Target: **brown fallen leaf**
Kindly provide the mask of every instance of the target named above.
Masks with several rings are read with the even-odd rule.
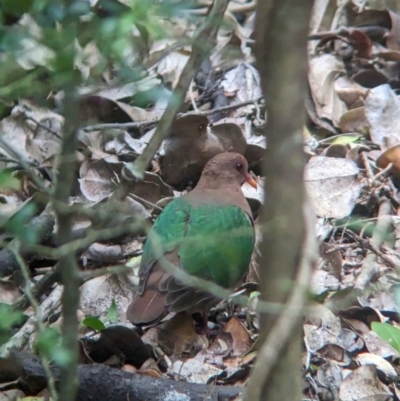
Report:
[[[224,328],[224,332],[231,334],[232,338],[232,356],[244,356],[249,349],[251,343],[249,334],[247,330],[244,326],[234,315],[227,323]]]
[[[348,77],[344,76],[336,79],[334,83],[334,88],[340,99],[346,104],[349,109],[353,109],[357,105],[362,106],[365,98],[367,94],[367,89],[358,84]]]
[[[365,115],[370,128],[370,134],[372,142],[381,146],[382,149],[387,149],[387,144],[386,142],[389,136],[393,136],[397,139],[396,143],[400,142],[400,101],[388,84],[382,85],[370,90],[370,91],[365,101]]]
[[[328,218],[328,217],[341,218],[348,216],[354,207],[361,191],[361,184],[358,177],[359,169],[353,161],[347,159],[317,156],[310,159],[305,168],[304,174],[306,187],[312,205],[317,216]]]
[[[157,344],[168,355],[180,355],[185,353],[194,354],[203,349],[208,349],[208,341],[206,337],[196,333],[193,322],[193,318],[189,315],[184,313],[178,313],[170,319],[155,327],[150,328],[142,337],[143,340],[148,342]]]
[[[176,119],[172,125],[168,136],[164,142],[164,148],[165,154],[161,164],[161,172],[162,177],[166,183],[173,186],[177,189],[182,190],[186,188],[190,183],[196,184],[200,176],[202,169],[209,160],[216,155],[225,151],[230,151],[244,154],[246,147],[246,142],[241,130],[237,125],[230,123],[218,124],[210,127],[206,116],[192,114]]]
[[[339,122],[339,126],[342,132],[358,132],[363,133],[367,130],[368,126],[367,120],[365,116],[365,110],[364,105],[363,107],[359,107],[351,109],[343,113],[340,118]]]
[[[328,270],[333,274],[336,275],[334,276],[340,280],[341,280],[342,268],[342,258],[340,250],[336,249],[336,250],[332,252],[327,252],[334,248],[334,244],[322,243],[322,254],[325,261],[327,265]]]
[[[338,75],[345,72],[343,64],[339,59],[332,55],[328,54],[323,54],[325,55],[318,56],[310,60],[309,79],[312,97],[314,101],[316,112],[319,118],[332,121],[333,125],[337,127],[341,116],[347,109],[345,105],[340,99],[334,88],[334,82]]]
[[[339,395],[341,401],[354,401],[363,399],[374,400],[382,400],[392,396],[392,394],[387,386],[382,383],[378,378],[376,372],[376,367],[371,365],[361,366],[349,374],[343,381],[340,386]]]
[[[12,304],[15,301],[22,295],[22,293],[19,288],[14,281],[7,279],[0,279],[0,303]]]
[[[400,15],[392,11],[388,11],[390,17],[391,23],[391,29],[389,33],[386,37],[386,46],[391,50],[400,50]]]
[[[377,166],[380,168],[385,169],[390,163],[394,163],[390,171],[390,173],[396,176],[400,176],[400,144],[391,147],[385,151],[380,155],[376,161]]]
[[[154,359],[150,358],[145,361],[137,372],[140,374],[153,377],[154,378],[162,378],[162,373],[158,367],[156,362]]]

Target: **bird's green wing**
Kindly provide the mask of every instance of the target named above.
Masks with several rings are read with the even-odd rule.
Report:
[[[213,281],[217,284],[227,288],[232,287],[237,284],[247,270],[250,261],[255,239],[253,226],[251,220],[243,210],[236,206],[223,204],[204,204],[191,208],[190,217],[184,239],[179,247],[180,265],[190,274]]]
[[[191,209],[191,205],[184,197],[180,197],[173,200],[165,207],[163,211],[157,219],[149,233],[148,238],[143,248],[143,251],[141,263],[141,273],[157,259],[166,252],[170,252],[177,247],[184,237],[189,219]]]
[[[248,267],[255,241],[254,232],[251,220],[243,210],[238,207],[224,204],[205,204],[193,206],[186,198],[177,198],[168,204],[156,221],[149,235],[148,241],[144,245],[141,266],[141,274],[148,274],[152,264],[156,260],[163,254],[176,250],[180,259],[180,266],[188,273],[214,282],[227,288],[235,285],[245,273]]]

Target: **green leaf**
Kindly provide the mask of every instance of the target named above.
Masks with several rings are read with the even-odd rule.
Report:
[[[338,144],[345,145],[347,144],[356,142],[360,140],[361,137],[362,139],[362,135],[344,135],[336,138],[330,143],[333,144]]]
[[[0,330],[6,330],[13,327],[14,325],[19,323],[22,322],[23,318],[23,313],[21,312],[15,311],[11,311],[10,309],[10,305],[2,303],[0,303]]]
[[[10,305],[2,303],[0,303],[0,345],[4,344],[11,338],[12,334],[11,329],[16,325],[22,324],[24,317],[23,313],[19,312],[15,312],[10,310]]]
[[[249,301],[256,297],[259,297],[261,294],[262,293],[258,291],[254,291],[250,293],[249,297]]]
[[[17,190],[20,189],[20,182],[17,178],[12,175],[12,172],[5,170],[0,170],[0,188],[9,188]]]
[[[105,329],[106,328],[104,324],[99,318],[92,316],[86,316],[82,323],[87,327],[93,330],[97,331],[101,331]]]
[[[71,358],[71,353],[69,349],[67,349],[61,345],[61,335],[56,329],[52,328],[47,328],[39,333],[38,338],[36,344],[37,350],[43,355],[47,357],[50,361],[54,361],[57,365],[62,366],[66,366],[70,362]]]
[[[117,322],[118,318],[118,312],[116,304],[114,299],[113,299],[109,309],[105,318],[105,321],[107,321],[111,323],[116,322]]]
[[[386,323],[372,322],[371,327],[374,332],[382,339],[388,342],[396,351],[400,352],[400,329],[397,328],[390,324]]]
[[[19,209],[16,213],[3,223],[3,228],[11,234],[19,237],[23,241],[27,241],[31,243],[35,242],[37,235],[37,228],[31,227],[30,229],[26,227],[26,224],[34,217],[37,212],[37,205],[32,202],[27,202],[23,207]]]

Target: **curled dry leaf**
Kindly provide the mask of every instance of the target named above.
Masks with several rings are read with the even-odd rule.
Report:
[[[21,102],[21,104],[15,107],[9,117],[3,119],[0,124],[0,132],[1,138],[21,155],[25,160],[41,162],[57,153],[59,149],[59,140],[55,135],[44,128],[38,126],[37,123],[49,128],[57,134],[60,134],[63,121],[61,116],[46,109],[33,106],[26,102]],[[35,120],[37,122],[27,119],[27,117]],[[8,154],[6,150],[2,150],[3,153]]]
[[[94,278],[84,283],[81,288],[81,308],[85,315],[97,316],[101,318],[105,317],[113,300],[114,300],[117,306],[118,314],[118,322],[127,322],[125,312],[131,301],[132,291],[124,282],[114,275],[105,275]]]
[[[392,394],[387,386],[385,385],[378,379],[375,366],[368,365],[366,366],[361,366],[349,374],[343,381],[340,386],[339,397],[341,401],[356,401],[364,399],[366,400],[375,401],[382,400],[392,396]]]
[[[149,75],[141,80],[134,82],[127,83],[116,87],[112,87],[101,90],[94,95],[106,98],[112,100],[130,99],[135,95],[141,92],[146,92],[151,90],[161,84],[161,80],[153,75]]]
[[[232,356],[244,356],[248,350],[250,346],[250,339],[249,334],[247,330],[241,322],[234,316],[227,323],[224,328],[224,332],[231,334],[233,342],[232,345]]]
[[[400,176],[400,145],[396,145],[391,147],[385,151],[380,155],[376,161],[376,163],[378,167],[383,169],[387,167],[390,163],[393,163],[393,165],[390,172],[394,175],[396,176]]]
[[[155,113],[141,108],[100,96],[94,95],[83,97],[80,101],[80,118],[82,122],[97,121],[108,123],[125,123],[135,121],[148,121],[159,116],[159,112]]]
[[[333,274],[336,278],[341,279],[342,265],[342,257],[340,252],[341,251],[337,249],[332,252],[327,252],[330,251],[334,248],[334,244],[322,243],[322,249],[323,257],[327,265],[327,270]]]
[[[157,73],[162,76],[165,83],[171,83],[171,87],[175,88],[176,85],[184,67],[185,66],[190,55],[190,53],[182,49],[183,50],[169,51],[167,52],[165,57],[162,58],[157,67]]]
[[[342,331],[340,319],[326,308],[322,307],[323,308],[316,308],[315,312],[317,316],[313,317],[313,324],[304,324],[304,332],[305,336],[304,339],[306,347],[309,352],[315,353],[326,345],[331,343],[342,347],[341,329]]]
[[[385,149],[387,145],[386,141],[389,136],[393,136],[397,139],[396,142],[400,142],[400,101],[388,84],[376,87],[370,91],[365,101],[365,115],[370,127],[370,132],[371,140]]]
[[[142,153],[146,147],[147,144],[141,140],[134,138],[125,131],[123,135],[123,139],[126,144],[132,150],[138,155]]]
[[[27,101],[23,101],[12,110],[12,115],[19,115],[26,120],[26,124],[31,132],[27,131],[28,137],[26,143],[26,149],[37,162],[41,164],[45,160],[50,158],[57,154],[60,148],[60,140],[59,138],[62,134],[62,127],[64,123],[64,118],[60,115],[49,110],[49,109],[37,107]]]
[[[318,380],[321,385],[329,389],[334,392],[335,399],[336,399],[342,379],[342,371],[340,365],[336,361],[332,360],[333,361],[328,361],[323,364],[318,370],[317,375]]]
[[[246,147],[246,142],[241,130],[237,125],[230,123],[221,124],[210,127],[207,117],[193,114],[184,116],[175,120],[171,127],[170,132],[164,143],[165,154],[161,166],[162,176],[166,183],[180,189],[184,189],[190,182],[197,183],[204,165],[213,157],[218,154],[228,150],[244,154]]]
[[[321,155],[328,157],[330,157],[345,158],[348,151],[347,147],[345,145],[339,144],[332,144],[322,152]]]
[[[116,172],[116,165],[107,163],[104,159],[102,159],[89,163],[91,162],[86,161],[82,164],[80,170],[80,179],[78,179],[80,185],[80,189],[85,198],[93,202],[98,202],[106,198],[112,194],[115,189],[115,181],[117,177]]]
[[[314,101],[316,111],[319,118],[331,120],[336,127],[339,126],[340,117],[346,110],[346,106],[340,99],[334,88],[334,82],[339,75],[345,72],[343,64],[339,59],[332,55],[328,54],[323,54],[325,55],[318,56],[310,60],[309,69],[309,80],[312,97]]]
[[[346,105],[350,110],[356,106],[362,106],[368,91],[367,89],[358,84],[348,77],[343,76],[338,78],[334,82],[334,88],[339,97]]]
[[[355,359],[359,364],[363,366],[368,365],[373,365],[391,379],[395,379],[398,375],[393,367],[388,361],[381,357],[370,353],[361,353],[357,355]]]
[[[222,370],[210,364],[208,364],[193,358],[185,361],[185,362],[179,360],[174,363],[169,369],[169,373],[174,375],[178,380],[184,380],[191,383],[199,383],[208,384],[209,380],[218,375],[222,372]]]
[[[358,107],[347,111],[342,114],[339,121],[339,127],[342,132],[357,132],[364,133],[368,127],[368,123],[365,114],[365,107]]]
[[[142,338],[145,341],[159,345],[167,355],[176,355],[196,353],[201,350],[208,348],[208,341],[206,337],[196,333],[191,316],[184,313],[178,313],[169,320],[166,321],[159,325],[148,330]]]
[[[22,293],[14,281],[0,279],[0,303],[12,304],[15,301],[22,295]]]
[[[386,38],[386,44],[387,48],[391,50],[395,50],[399,51],[400,49],[400,15],[392,11],[388,11],[391,21],[391,29],[389,33]]]
[[[258,71],[248,63],[240,63],[239,65],[226,73],[224,78],[221,83],[221,85],[227,97],[235,96],[232,104],[248,101],[262,96],[262,91],[260,85],[260,79]],[[231,113],[231,115],[238,115],[242,112],[240,108]]]
[[[138,372],[138,373],[156,378],[162,378],[162,373],[158,367],[156,362],[153,358],[148,358],[143,364],[140,368]]]
[[[332,158],[320,156],[315,156],[310,159],[305,168],[305,182],[307,191],[312,205],[317,216],[329,218],[342,218],[348,216],[351,212],[360,194],[361,184],[358,177],[359,169],[351,160],[339,158]]]
[[[322,270],[314,270],[311,280],[310,287],[311,292],[316,295],[320,295],[325,294],[329,291],[337,291],[340,286],[340,282],[338,278],[332,274],[326,271]]]

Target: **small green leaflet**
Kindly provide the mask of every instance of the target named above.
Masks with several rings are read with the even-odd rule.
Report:
[[[114,299],[113,299],[109,309],[105,318],[105,321],[112,323],[117,322],[118,318],[118,313],[116,304]]]
[[[44,331],[40,331],[36,344],[37,349],[51,361],[53,361],[60,366],[66,366],[71,360],[72,355],[70,351],[61,345],[61,335],[56,329],[48,327]]]
[[[9,188],[17,190],[20,189],[20,184],[19,180],[12,175],[12,172],[5,170],[0,170],[0,188]]]
[[[99,318],[92,316],[86,316],[82,323],[89,328],[96,331],[101,331],[105,329],[106,328],[104,324]]]
[[[259,297],[261,294],[262,293],[258,291],[255,291],[251,292],[249,297],[249,301],[253,299],[254,298]]]
[[[397,328],[387,323],[372,322],[371,327],[374,332],[382,339],[388,342],[396,351],[400,352],[400,329]]]
[[[331,143],[332,144],[338,144],[345,145],[351,143],[353,143],[359,141],[362,137],[362,135],[343,135],[345,136],[340,136],[334,139]]]

